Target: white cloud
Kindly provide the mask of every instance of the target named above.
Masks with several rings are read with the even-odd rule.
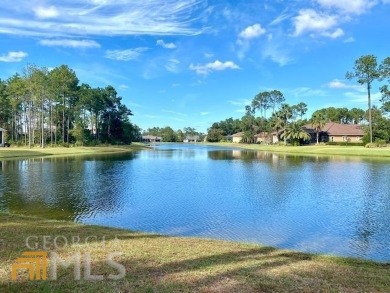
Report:
[[[47,39],[39,41],[39,44],[46,46],[71,47],[69,48],[99,48],[100,44],[92,40],[82,40],[62,39]]]
[[[191,64],[189,68],[190,70],[194,70],[197,74],[207,75],[209,73],[213,71],[222,71],[228,69],[240,69],[240,67],[233,62],[231,61],[222,62],[218,60],[217,60],[212,63],[208,63],[204,65],[197,65]]]
[[[269,22],[269,26],[273,26],[277,25],[281,23],[285,20],[290,18],[290,15],[286,14],[281,14],[272,21],[271,22],[270,24]]]
[[[250,48],[252,40],[257,38],[265,34],[266,30],[259,24],[254,24],[254,25],[246,27],[245,29],[241,31],[236,42],[239,47],[237,51],[237,54],[239,59],[243,59],[245,57],[246,53]]]
[[[346,85],[343,81],[336,79],[333,80],[326,85],[330,88],[333,88],[338,89],[342,88],[346,88],[348,87],[347,84]]]
[[[259,24],[255,24],[251,26],[249,26],[242,31],[240,32],[239,37],[243,39],[253,39],[258,37],[266,33],[266,30]]]
[[[169,59],[166,65],[165,66],[166,70],[171,72],[176,73],[179,71],[179,67],[180,61],[176,59]]]
[[[327,82],[327,87],[334,89],[362,89],[362,86],[358,85],[353,85],[347,84],[343,81],[338,79],[335,79],[328,83]]]
[[[162,6],[161,0],[151,0],[145,1],[141,0],[97,1],[68,0],[56,1],[56,6],[36,6],[36,2],[50,2],[45,1],[17,0],[19,1],[4,0],[0,12],[0,32],[14,35],[54,37],[62,37],[66,38],[78,36],[116,36],[139,35],[195,35],[203,33],[203,29],[197,20],[203,12],[207,4],[207,0],[165,0]]]
[[[59,16],[59,12],[56,7],[52,6],[48,7],[44,7],[40,6],[33,9],[35,16],[41,19],[55,18]]]
[[[140,47],[138,48],[122,50],[107,50],[105,56],[106,58],[121,61],[128,61],[138,59],[142,53],[149,49],[144,47]]]
[[[207,112],[205,111],[200,113],[201,116],[205,116],[210,114],[210,112]]]
[[[188,115],[184,113],[176,112],[177,111],[167,110],[163,109],[162,112],[174,115],[183,117],[187,117]]]
[[[156,44],[164,48],[169,49],[174,49],[178,47],[173,43],[166,43],[162,40],[157,40]]]
[[[358,15],[362,14],[366,12],[376,5],[379,2],[376,0],[316,0],[318,4],[320,4],[322,7],[330,9],[334,9],[343,13],[348,14],[354,14]]]
[[[348,98],[350,102],[361,103],[367,104],[367,93],[365,92],[347,92],[343,94]],[[376,92],[378,93],[373,93],[371,94],[371,98],[372,102],[375,102],[380,100],[382,96],[380,92]]]
[[[293,60],[289,51],[289,47],[285,45],[285,36],[283,35],[277,34],[274,36],[269,37],[267,41],[264,45],[261,52],[263,60],[264,59],[269,59],[278,64],[281,66],[284,66],[292,62]]]
[[[0,58],[0,62],[19,62],[23,60],[24,58],[28,56],[28,54],[22,51],[13,51],[9,52],[5,55],[1,55]]]
[[[292,89],[289,91],[291,96],[292,96],[299,99],[304,98],[314,98],[319,97],[326,96],[326,92],[320,89],[314,89],[307,87],[299,87]]]
[[[142,116],[149,119],[160,119],[163,117],[161,116],[154,115],[146,114]]]
[[[269,49],[272,47],[268,47],[262,51],[262,54],[263,58],[272,60],[274,62],[280,65],[280,66],[284,66],[292,62],[292,59],[284,52],[279,50],[275,50]]]
[[[334,39],[335,39],[340,37],[344,35],[344,31],[340,28],[337,28],[335,31],[331,32],[325,32],[321,35]]]
[[[294,36],[298,36],[302,35],[306,33],[317,33],[317,34],[330,37],[333,34],[329,32],[332,30],[338,25],[338,16],[335,15],[321,14],[318,13],[312,9],[303,9],[299,11],[299,15],[293,18],[293,22],[295,27]],[[332,32],[340,35],[341,32],[338,28]]]
[[[229,100],[228,103],[235,106],[246,107],[244,106],[249,105],[251,104],[251,100],[247,99],[241,99],[237,100]]]
[[[352,37],[350,37],[346,39],[345,38],[344,43],[351,43],[355,42],[355,39]]]

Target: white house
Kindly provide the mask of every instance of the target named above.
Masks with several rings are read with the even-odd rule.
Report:
[[[199,141],[199,136],[197,135],[193,135],[195,136],[188,136],[182,141],[185,143],[195,143]]]
[[[235,143],[240,143],[242,141],[244,134],[244,132],[239,132],[232,135],[232,142]]]
[[[0,146],[3,146],[5,138],[5,134],[6,130],[0,127]]]

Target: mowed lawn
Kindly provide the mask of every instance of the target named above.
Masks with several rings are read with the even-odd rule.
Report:
[[[261,246],[203,239],[170,237],[94,226],[87,226],[66,222],[55,221],[0,213],[1,248],[0,261],[0,292],[165,292],[386,292],[390,292],[390,265],[351,259],[307,254]],[[79,252],[84,259],[85,252],[89,252],[91,259],[91,275],[103,275],[104,281],[92,281],[84,280],[85,269],[82,265],[81,280],[74,280],[73,267],[57,269],[57,280],[35,281],[28,281],[26,272],[20,271],[16,281],[11,281],[11,267],[15,260],[26,250],[30,250],[26,245],[26,239],[29,235],[29,246],[37,245],[37,250],[42,250],[45,236],[48,251],[57,253],[64,261]],[[111,252],[118,252],[122,254],[116,257],[115,261],[125,267],[125,277],[118,280],[108,280],[109,274],[118,274],[117,270],[105,263],[106,255]],[[77,244],[71,244],[72,240],[78,238]],[[57,249],[53,244],[57,236]],[[49,264],[53,261],[49,256]],[[86,237],[90,237],[87,244]]]
[[[13,158],[24,158],[33,157],[52,156],[75,155],[98,154],[128,152],[141,149],[145,149],[145,145],[134,143],[127,146],[105,146],[83,147],[48,147],[42,148],[36,147],[32,148],[24,147],[20,147],[0,148],[0,159]]]
[[[209,143],[209,145],[237,148],[248,149],[253,150],[274,152],[281,153],[299,154],[320,155],[330,155],[353,156],[376,157],[386,157],[390,158],[390,147],[374,148],[366,148],[362,146],[341,146],[319,145],[295,146],[273,145],[250,144],[236,143]]]

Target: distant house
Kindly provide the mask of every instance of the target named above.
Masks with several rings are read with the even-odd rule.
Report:
[[[195,136],[186,136],[186,138],[182,141],[185,143],[195,143],[199,141],[200,137],[197,135],[193,135]]]
[[[265,143],[270,144],[268,143],[273,143],[273,139],[272,134],[271,134],[267,132],[260,132],[254,136],[255,140],[255,143]]]
[[[5,141],[5,134],[6,130],[2,128],[0,128],[0,146],[4,146],[3,145]]]
[[[358,143],[362,141],[364,135],[364,131],[360,125],[352,124],[341,124],[333,122],[327,122],[321,130],[319,134],[319,142],[345,142]],[[311,142],[316,142],[316,137],[317,133],[315,129],[313,129],[312,125],[308,124],[303,127],[311,136]]]
[[[143,137],[142,135],[142,142],[148,143],[152,143],[161,142],[162,140],[162,138],[157,136],[148,135],[144,135]]]
[[[224,140],[228,142],[232,142],[233,138],[232,135],[227,135],[223,137],[223,141]]]
[[[274,131],[276,132],[272,132],[271,135],[271,143],[275,144],[279,142],[279,138],[282,132],[283,131]]]
[[[242,141],[244,134],[244,132],[239,132],[237,133],[236,133],[232,135],[231,134],[232,140],[232,142],[235,143],[240,143]]]
[[[254,139],[255,143],[268,143],[266,144],[274,143],[278,142],[278,136],[276,132],[274,133],[265,132],[261,132],[255,135],[254,134]],[[244,136],[244,132],[239,132],[230,136],[233,143],[238,143],[242,142],[243,136]]]

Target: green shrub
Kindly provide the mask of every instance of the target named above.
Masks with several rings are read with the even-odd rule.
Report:
[[[74,145],[77,147],[82,146],[85,144],[81,141],[76,141]]]
[[[377,146],[378,147],[386,147],[387,145],[386,141],[382,139],[377,139],[376,138],[375,143]]]
[[[343,142],[327,142],[326,145],[343,146],[364,146],[367,145],[363,142],[359,143]]]
[[[365,148],[376,148],[379,146],[375,143],[367,143],[365,146]]]

